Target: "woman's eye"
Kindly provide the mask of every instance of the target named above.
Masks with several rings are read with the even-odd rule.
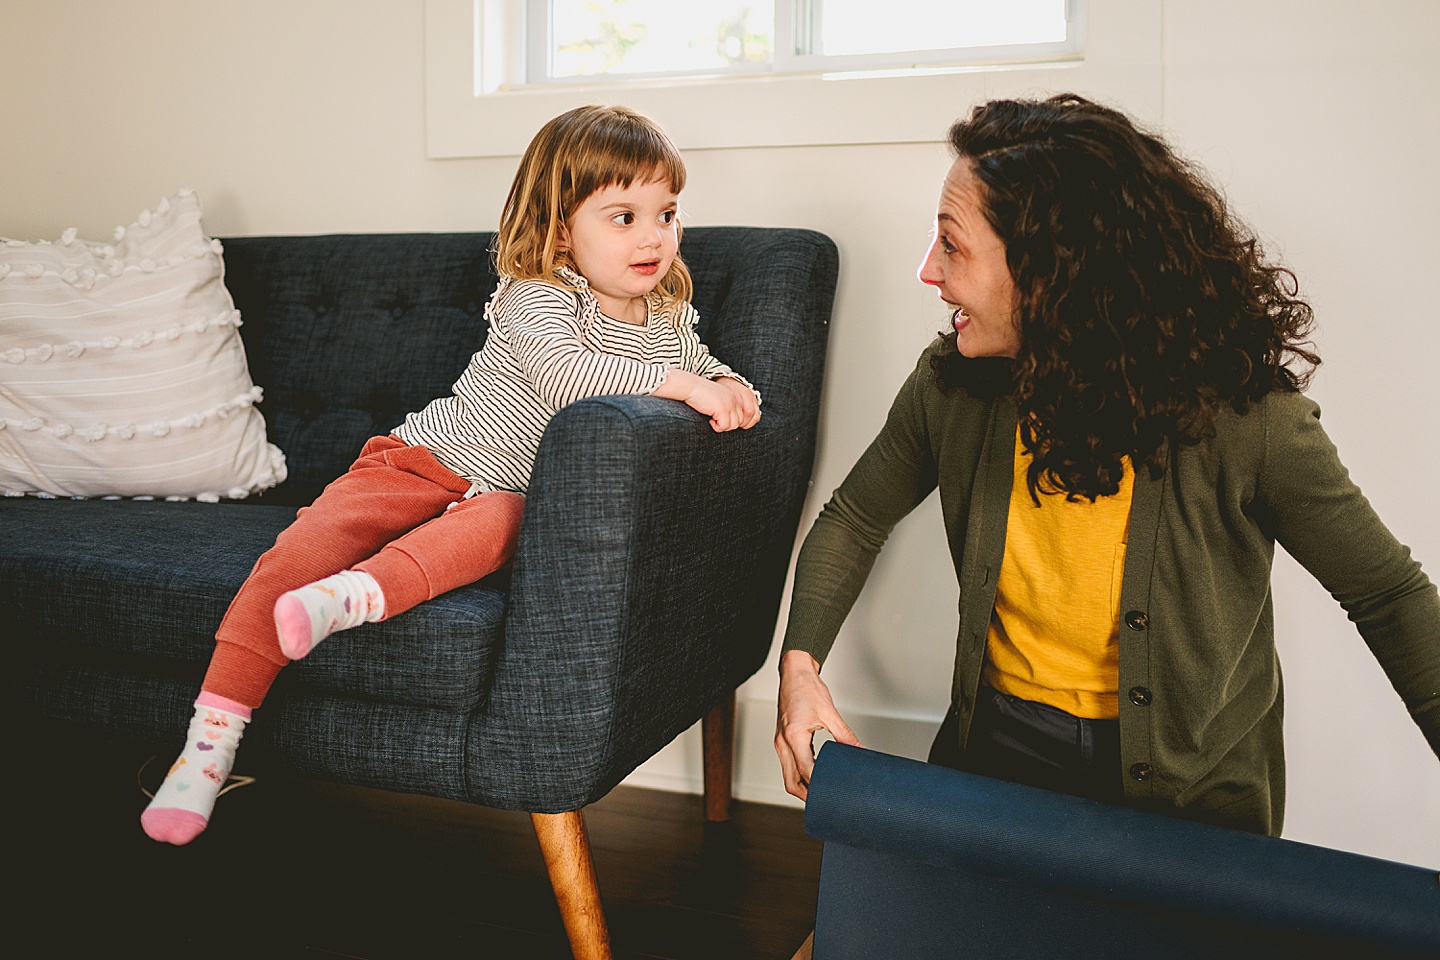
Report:
[[[943,251],[948,254],[953,254],[957,250],[956,246],[949,241],[947,237],[941,236],[939,239],[940,244]]]

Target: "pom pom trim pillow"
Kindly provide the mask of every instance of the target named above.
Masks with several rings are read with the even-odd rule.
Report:
[[[203,233],[199,199],[184,189],[141,214],[133,225],[116,229],[112,243],[83,241],[71,227],[56,242],[0,240],[0,492],[8,496],[121,497],[212,500],[241,498],[282,482],[286,474],[284,454],[267,440],[263,417],[254,407],[262,392],[251,380],[239,331],[241,319],[225,286],[221,244]]]

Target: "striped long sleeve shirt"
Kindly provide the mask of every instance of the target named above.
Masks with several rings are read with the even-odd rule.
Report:
[[[688,302],[665,307],[657,294],[650,295],[645,325],[627,324],[604,315],[582,276],[562,268],[561,276],[576,287],[572,290],[545,281],[502,278],[485,309],[490,331],[482,348],[475,354],[449,396],[436,399],[409,416],[392,432],[406,444],[425,446],[444,465],[473,483],[472,492],[500,489],[525,494],[543,430],[559,408],[586,397],[619,394],[651,395],[665,380],[672,366],[708,378],[731,377],[755,388],[710,353],[695,331],[698,314]]]

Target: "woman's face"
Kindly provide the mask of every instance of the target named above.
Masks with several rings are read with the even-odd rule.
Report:
[[[965,158],[955,161],[942,186],[934,232],[934,238],[918,273],[922,282],[936,287],[942,300],[952,308],[959,352],[968,357],[1016,357],[1020,344],[1014,282],[1008,268],[1004,244],[985,218],[980,184]]]

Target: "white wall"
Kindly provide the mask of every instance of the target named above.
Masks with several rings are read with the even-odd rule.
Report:
[[[53,239],[69,225],[96,239],[183,184],[199,191],[213,235],[492,229],[513,169],[511,158],[433,161],[425,159],[423,1],[419,0],[146,0],[139,2],[0,0],[0,236]],[[1440,572],[1440,527],[1425,484],[1440,474],[1430,391],[1433,357],[1440,353],[1439,193],[1431,179],[1440,162],[1440,5],[1423,0],[1164,0],[1162,125],[1181,149],[1206,165],[1270,246],[1294,267],[1319,312],[1324,367],[1314,387],[1332,437],[1380,513],[1434,573]],[[944,315],[914,277],[947,159],[938,129],[933,143],[694,151],[684,206],[691,225],[739,223],[814,227],[836,238],[843,257],[818,460],[805,527],[879,426],[890,399]],[[1440,866],[1440,767],[1338,606],[1283,556],[1274,577],[1280,640],[1287,681],[1291,796],[1286,836],[1393,859]],[[839,702],[872,746],[920,756],[946,701],[953,650],[955,583],[932,499],[896,530],[825,671]],[[739,796],[783,802],[771,741],[775,687],[773,661],[741,690]],[[698,781],[698,738],[692,730],[633,776],[631,783],[694,789]]]

